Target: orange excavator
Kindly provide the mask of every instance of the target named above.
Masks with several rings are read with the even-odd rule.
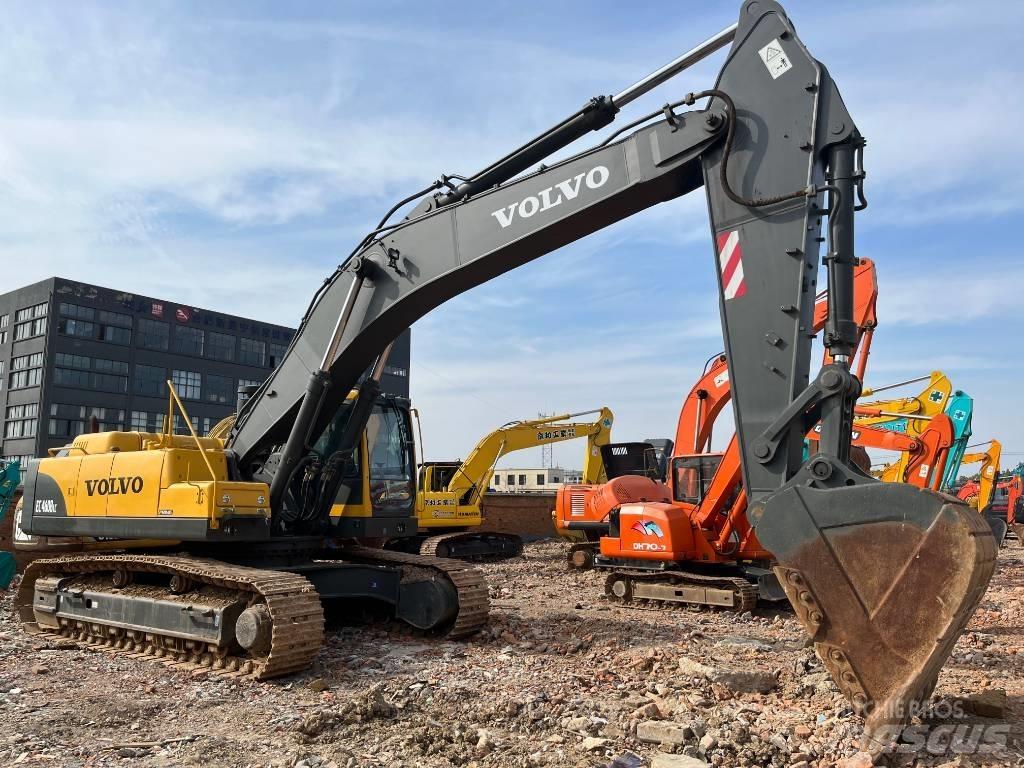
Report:
[[[944,414],[939,414],[926,422],[919,435],[915,437],[907,434],[863,425],[855,421],[852,436],[852,445],[901,453],[901,460],[896,467],[899,471],[888,474],[884,479],[889,482],[899,482],[938,491],[941,487],[947,462],[955,437],[955,429],[952,419]],[[816,426],[807,436],[813,445],[820,431],[820,426]]]
[[[987,516],[1005,516],[1007,526],[1015,535],[1019,541],[1024,541],[1024,481],[1020,474],[1014,473],[997,483],[997,485],[987,512]]]
[[[974,447],[985,446],[984,450],[964,454],[962,464],[982,464],[978,480],[967,481],[957,490],[957,496],[984,515],[992,530],[997,542],[1002,542],[1008,529],[1020,534],[1022,526],[1016,522],[1017,500],[1020,496],[1020,479],[1016,476],[1000,480],[1000,468],[1002,447],[999,440],[993,439],[985,443],[978,444]]]
[[[725,452],[709,452],[714,423],[731,396],[726,355],[715,356],[684,402],[677,425],[671,469],[665,483],[644,474],[619,476],[600,486],[566,486],[557,494],[555,520],[560,532],[582,532],[586,540],[572,545],[567,556],[571,567],[586,568],[597,566],[613,570],[605,585],[608,596],[626,602],[637,600],[674,603],[707,604],[739,611],[751,610],[758,598],[775,601],[785,597],[770,568],[771,556],[758,542],[746,519],[747,500],[734,436]],[[909,457],[900,480],[914,486],[938,490],[954,434],[952,420],[942,415],[928,421],[917,438],[859,424],[852,432],[853,445],[900,451]],[[859,331],[857,375],[864,374],[876,317],[877,282],[873,262],[864,258],[855,272],[855,315]],[[827,316],[827,297],[821,294],[815,308],[815,331],[823,327]],[[820,425],[807,434],[815,452]]]
[[[708,361],[703,374],[683,402],[678,419],[671,465],[687,487],[675,489],[672,477],[654,477],[646,470],[613,477],[614,461],[606,461],[611,480],[601,485],[567,484],[557,492],[553,516],[557,532],[567,538],[584,538],[571,545],[567,554],[570,567],[591,568],[601,547],[601,538],[612,533],[611,513],[625,503],[673,503],[685,510],[693,525],[699,527],[714,523],[718,550],[703,536],[693,539],[692,557],[673,559],[709,563],[733,563],[741,551],[728,542],[751,532],[746,517],[746,496],[742,489],[740,459],[735,436],[725,452],[710,453],[711,438],[717,417],[732,398],[726,354],[717,355]],[[854,316],[858,331],[856,376],[863,377],[876,324],[877,281],[874,262],[862,257],[855,268],[853,290]],[[815,298],[813,333],[823,330],[829,311],[826,291]],[[746,559],[761,561],[771,556],[751,540],[742,552]],[[761,562],[751,567],[760,579],[767,571]],[[733,606],[743,610],[750,597],[743,588],[744,599]],[[611,444],[603,449],[613,455],[617,447],[627,444]],[[651,548],[639,551],[662,553],[671,550]],[[662,530],[656,520],[650,530]],[[762,591],[776,593],[762,584]],[[733,583],[738,589],[742,579]]]

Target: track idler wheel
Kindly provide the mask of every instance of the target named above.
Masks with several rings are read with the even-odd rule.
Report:
[[[594,568],[595,562],[595,551],[598,545],[588,542],[586,543],[572,545],[567,554],[567,563],[570,569],[577,570],[589,570]]]
[[[941,668],[985,592],[995,566],[997,546],[985,517],[952,497],[905,484],[882,483],[839,468],[840,486],[827,488],[813,487],[814,476],[806,468],[778,492],[751,506],[748,513],[760,542],[778,558],[777,576],[827,669],[859,714],[866,718],[865,736],[876,745],[888,743],[900,725],[919,712],[919,705],[930,695]]]
[[[252,655],[257,657],[266,656],[271,648],[273,621],[270,611],[265,604],[257,604],[246,609],[238,616],[235,626],[235,637],[238,644]]]
[[[628,575],[613,573],[607,579],[605,585],[605,593],[611,599],[617,602],[628,603],[632,601],[633,593],[633,588],[632,581]]]

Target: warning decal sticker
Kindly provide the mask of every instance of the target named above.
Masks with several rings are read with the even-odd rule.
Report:
[[[792,68],[792,64],[777,38],[759,50],[759,54],[767,69],[772,78],[776,79]]]

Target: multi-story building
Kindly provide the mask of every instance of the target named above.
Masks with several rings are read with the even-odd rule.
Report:
[[[238,386],[261,383],[280,361],[295,331],[291,328],[55,277],[0,295],[0,432],[3,456],[25,459],[45,455],[48,448],[61,446],[89,429],[159,431],[168,409],[166,380],[172,381],[200,435],[235,410]],[[409,331],[395,343],[382,382],[383,390],[408,397]],[[176,415],[175,431],[188,432]]]
[[[497,492],[516,493],[547,492],[555,491],[563,484],[577,484],[582,482],[582,472],[578,470],[572,470],[555,467],[549,468],[506,468],[493,470],[488,490]]]

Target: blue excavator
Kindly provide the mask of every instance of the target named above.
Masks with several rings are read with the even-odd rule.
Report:
[[[0,521],[8,513],[20,483],[21,474],[19,461],[13,460],[5,460],[0,457]],[[11,552],[0,551],[0,589],[6,589],[12,580],[16,569],[14,556]]]

